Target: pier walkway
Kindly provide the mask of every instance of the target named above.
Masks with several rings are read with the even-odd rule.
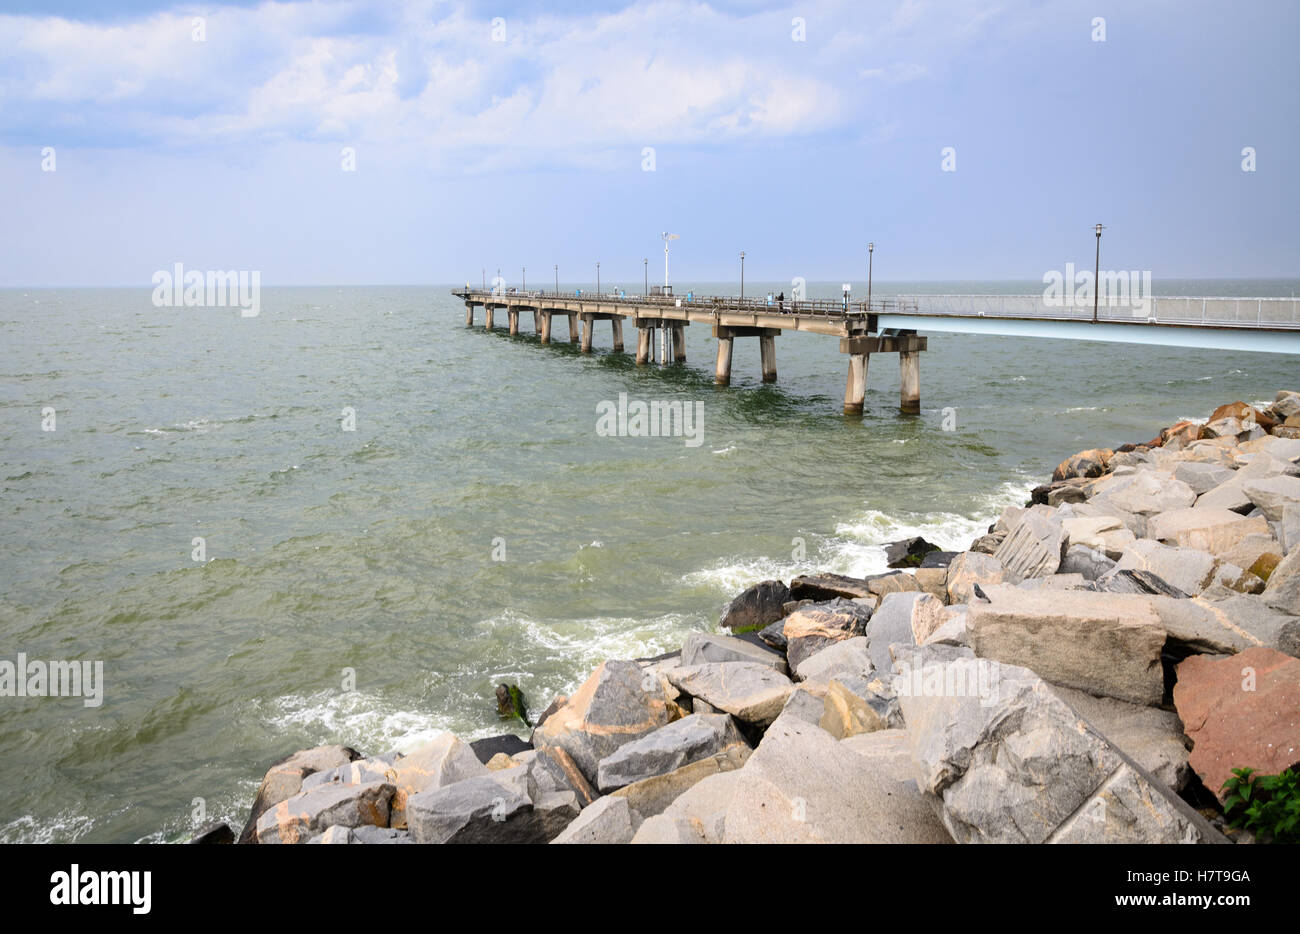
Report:
[[[466,288],[452,291],[465,303],[467,327],[475,324],[475,307],[483,307],[486,328],[493,329],[497,310],[506,313],[510,334],[518,334],[520,313],[532,313],[534,329],[543,343],[551,343],[554,319],[565,319],[568,340],[591,353],[596,321],[609,321],[614,351],[623,352],[623,323],[628,320],[637,331],[636,363],[654,362],[657,335],[660,362],[685,362],[684,328],[692,324],[708,325],[718,342],[714,376],[717,384],[730,384],[734,338],[758,337],[763,382],[776,381],[775,339],[782,331],[805,331],[839,338],[839,350],[849,356],[844,405],[845,414],[862,413],[870,355],[897,352],[900,366],[900,409],[913,414],[920,411],[920,356],[929,343],[921,331],[1092,340],[1204,348],[1300,354],[1300,300],[1292,298],[1152,297],[1115,302],[1102,295],[1094,318],[1093,305],[1052,305],[1041,295],[912,295],[860,301],[792,301],[685,294],[628,295],[624,292],[544,291]]]

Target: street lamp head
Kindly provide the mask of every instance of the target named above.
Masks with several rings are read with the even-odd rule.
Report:
[[[1102,231],[1104,228],[1102,224],[1098,223],[1095,227],[1096,236],[1100,238]]]
[[[869,252],[873,252],[874,250],[874,242],[869,242],[868,246]]]

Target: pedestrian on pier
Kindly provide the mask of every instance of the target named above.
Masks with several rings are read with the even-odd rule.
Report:
[[[784,294],[783,291],[778,294],[778,308],[779,312],[783,312]]]

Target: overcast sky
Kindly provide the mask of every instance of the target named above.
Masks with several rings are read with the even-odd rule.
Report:
[[[1155,278],[1299,275],[1300,3],[1278,2],[949,0],[579,3],[401,3],[372,0],[231,4],[81,3],[0,2],[0,285],[147,285],[157,269],[260,270],[263,285],[463,282],[500,269],[512,284],[526,264],[530,282],[593,280],[639,282],[648,256],[652,281],[662,275],[661,230],[674,231],[673,279],[736,279],[743,248],[748,279],[862,280],[872,239],[878,279],[1040,279],[1045,271],[1093,264],[1093,223],[1105,223],[1102,268],[1152,270]],[[1255,150],[1255,172],[1243,171],[1244,148]]]

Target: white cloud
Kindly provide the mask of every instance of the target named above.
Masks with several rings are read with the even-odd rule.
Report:
[[[801,3],[799,10],[720,11],[704,3],[675,0],[632,4],[618,13],[508,18],[505,43],[491,41],[491,17],[476,18],[463,7],[424,0],[394,12],[376,0],[318,2],[268,3],[252,8],[221,7],[207,15],[205,43],[191,41],[192,14],[169,12],[118,24],[77,23],[58,18],[0,17],[0,46],[15,50],[7,77],[0,78],[0,132],[11,138],[37,124],[75,126],[104,144],[193,147],[286,139],[332,139],[364,144],[421,147],[432,161],[452,151],[477,148],[524,151],[549,158],[588,158],[591,147],[725,143],[738,140],[794,137],[860,124],[862,103],[845,93],[843,73],[888,83],[925,78],[928,65],[906,60],[910,41],[929,54],[974,21],[930,4],[904,0],[888,15],[866,15],[855,3]],[[791,15],[805,15],[813,42],[790,41]]]

